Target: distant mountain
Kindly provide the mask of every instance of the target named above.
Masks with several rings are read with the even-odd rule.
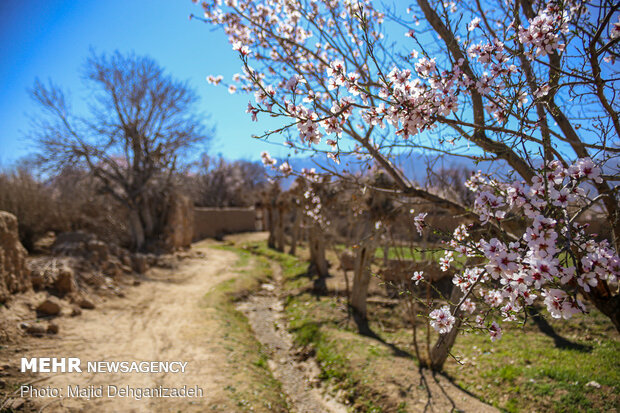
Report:
[[[493,164],[487,161],[477,163],[471,159],[460,157],[441,157],[418,153],[400,154],[390,160],[412,181],[422,184],[426,182],[429,171],[433,173],[439,173],[443,170],[450,169],[465,169],[473,171],[481,170],[487,172],[492,171],[504,174],[511,169],[497,162]],[[342,155],[340,164],[336,164],[333,160],[329,159],[323,154],[317,154],[312,157],[292,157],[287,160],[296,172],[304,168],[314,168],[319,172],[325,172],[324,168],[341,173],[360,173],[368,169],[368,165],[373,165],[375,161],[365,162],[360,160],[354,155]],[[282,181],[283,187],[287,188],[294,180],[294,176]],[[285,159],[278,159],[278,164],[282,163]]]
[[[493,162],[487,161],[476,162],[468,158],[452,156],[439,156],[435,154],[417,153],[401,154],[394,157],[390,160],[399,167],[410,180],[423,185],[427,180],[429,173],[439,173],[443,170],[452,169],[466,169],[472,171],[480,170],[484,172],[498,174],[520,180],[512,168],[503,161],[497,161]],[[348,172],[361,172],[368,164],[373,165],[373,161],[365,163],[359,160],[353,155],[341,155],[341,164],[337,164],[323,154],[318,154],[313,157],[292,157],[287,159],[296,172],[302,168],[314,168],[319,172],[323,171],[317,164],[326,167],[339,173]],[[603,174],[617,176],[620,172],[620,162],[612,161],[603,166]],[[293,177],[283,181],[283,186],[287,187],[294,181]],[[534,159],[533,164],[538,166],[542,163],[540,159]],[[620,182],[612,182],[612,186],[620,185]],[[285,159],[279,159],[280,164]]]

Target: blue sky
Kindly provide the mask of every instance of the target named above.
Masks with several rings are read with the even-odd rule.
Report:
[[[50,79],[71,92],[72,102],[78,103],[81,86],[80,75],[82,65],[92,47],[98,52],[121,51],[149,55],[176,78],[189,81],[201,97],[199,111],[209,116],[207,124],[216,125],[216,134],[208,151],[214,155],[221,154],[230,159],[258,159],[261,151],[267,149],[276,156],[280,152],[279,148],[251,138],[252,133],[261,133],[269,127],[253,122],[245,112],[249,95],[230,95],[225,89],[207,84],[205,77],[209,74],[222,74],[230,81],[230,75],[239,71],[240,63],[224,35],[201,22],[187,19],[191,13],[200,15],[202,9],[188,0],[115,0],[93,1],[45,0],[0,0],[0,166],[8,167],[16,160],[33,152],[35,148],[22,137],[29,127],[28,113],[36,113],[36,109],[27,92],[37,76],[44,81]]]

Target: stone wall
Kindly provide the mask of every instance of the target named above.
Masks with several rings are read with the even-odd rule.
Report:
[[[206,238],[211,238],[233,233],[256,231],[257,225],[256,210],[253,208],[200,208],[196,207],[194,210],[194,241]]]
[[[4,211],[0,211],[0,303],[4,303],[8,298],[10,294],[24,291],[31,287],[29,272],[26,265],[26,261],[27,251],[22,245],[19,240],[18,225],[17,219],[14,215]]]

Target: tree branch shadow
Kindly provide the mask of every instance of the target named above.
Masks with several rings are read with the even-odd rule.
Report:
[[[561,349],[568,349],[583,352],[591,352],[594,347],[570,341],[559,335],[555,330],[543,316],[538,309],[530,305],[527,309],[528,314],[539,330],[539,331],[553,339],[555,347]]]
[[[367,318],[359,316],[353,308],[352,310],[353,318],[358,330],[358,333],[363,336],[374,339],[385,346],[389,348],[394,356],[399,357],[411,359],[415,359],[415,357],[410,353],[400,348],[392,343],[388,342],[371,329]]]

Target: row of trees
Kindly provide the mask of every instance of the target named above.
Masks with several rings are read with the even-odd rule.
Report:
[[[51,231],[56,233],[81,230],[96,234],[100,239],[127,247],[135,246],[127,210],[101,188],[101,181],[86,168],[65,168],[53,173],[42,173],[32,166],[33,161],[29,159],[0,173],[0,209],[14,214],[18,219],[21,243],[30,251],[36,251],[35,242]],[[157,209],[158,230],[145,239],[145,248],[154,251],[169,248],[162,241],[166,207],[171,198],[163,196],[166,192],[172,196],[187,196],[195,207],[241,207],[254,206],[261,198],[263,189],[267,183],[267,177],[260,163],[245,161],[228,162],[223,159],[212,159],[204,155],[201,162],[190,164],[188,171],[178,171],[174,174],[171,186],[161,193],[163,200]]]
[[[617,181],[620,128],[617,99],[619,41],[620,37],[619,4],[607,0],[597,3],[520,0],[479,2],[418,0],[407,9],[407,14],[363,0],[347,2],[313,1],[271,2],[240,0],[232,2],[202,1],[205,22],[223,29],[240,57],[244,76],[238,77],[241,89],[255,94],[246,111],[256,120],[264,115],[283,119],[284,127],[264,134],[265,139],[281,135],[292,149],[327,155],[321,171],[397,199],[420,198],[470,223],[457,227],[439,264],[445,270],[455,270],[456,293],[440,309],[432,305],[425,310],[433,327],[441,334],[437,348],[450,348],[460,327],[486,332],[493,340],[501,336],[501,322],[522,322],[529,306],[542,301],[553,317],[568,318],[576,312],[588,312],[584,300],[595,306],[620,329],[620,296],[618,289],[620,234],[620,207]],[[463,184],[472,190],[473,208],[468,208],[465,200],[416,185],[408,178],[394,154],[428,151],[447,157],[466,158],[502,166],[503,172],[478,173]],[[333,165],[351,154],[382,169],[392,179],[389,187],[365,182]],[[612,233],[609,241],[594,237],[578,221],[582,215],[595,210],[604,214]],[[268,164],[285,174],[296,173],[314,182],[317,174],[292,170],[288,162],[278,165],[267,156]],[[424,213],[415,212],[410,221],[421,233],[428,230]],[[320,199],[318,187],[311,187],[308,199]],[[519,226],[510,217],[522,217]],[[442,360],[430,360],[436,368]]]

